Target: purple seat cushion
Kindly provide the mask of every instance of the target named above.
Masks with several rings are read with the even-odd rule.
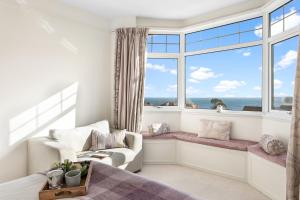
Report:
[[[286,159],[287,155],[288,154],[284,153],[280,155],[273,156],[268,154],[261,148],[259,144],[255,144],[257,145],[250,146],[248,149],[248,151],[260,157],[270,161],[274,163],[278,164],[284,167],[286,167]]]
[[[229,149],[243,151],[247,151],[249,146],[257,144],[257,142],[250,141],[246,140],[242,140],[232,139],[228,141],[212,139],[198,137],[197,135],[193,133],[179,132],[171,132],[169,133],[156,136],[152,136],[145,132],[143,134],[143,138],[146,139],[175,139],[188,142],[201,144],[211,146]]]

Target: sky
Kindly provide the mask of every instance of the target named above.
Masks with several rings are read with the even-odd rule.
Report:
[[[191,56],[186,56],[185,61],[186,97],[191,98],[197,97],[201,98],[210,97],[261,97],[262,73],[262,46],[253,46],[251,47]],[[260,40],[262,36],[262,18],[256,18],[254,19],[232,24],[186,35],[186,51],[192,51],[245,42]],[[273,45],[274,57],[274,92],[275,96],[292,96],[293,92],[293,84],[295,73],[297,54],[298,36]],[[146,69],[145,97],[177,97],[177,59],[148,59]],[[283,26],[286,30],[296,26],[300,21],[300,15],[294,11],[299,9],[299,0],[295,0],[285,6],[285,13],[280,9],[271,14],[272,28],[272,35],[275,35],[283,31]],[[176,52],[178,46],[176,37],[166,38],[153,36],[148,42],[148,52]],[[210,38],[227,35],[218,39],[210,39]],[[149,44],[151,43],[171,43],[167,44]],[[241,34],[234,34],[240,30]]]

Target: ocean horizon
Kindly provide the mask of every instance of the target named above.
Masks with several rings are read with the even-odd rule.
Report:
[[[238,111],[242,111],[243,110],[245,106],[254,107],[262,107],[262,98],[258,97],[215,97],[222,100],[226,106],[228,110]],[[167,103],[170,102],[175,103],[171,105],[178,105],[177,98],[171,97],[160,98],[154,97],[145,97],[145,105],[152,106],[162,106]],[[211,109],[213,105],[211,102],[210,102],[212,98],[190,98],[186,99],[186,104],[190,104],[196,105],[200,109]],[[274,106],[279,108],[283,101],[283,97],[275,97],[274,100]]]

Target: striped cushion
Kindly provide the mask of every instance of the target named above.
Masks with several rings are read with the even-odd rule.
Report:
[[[92,130],[91,135],[91,146],[90,150],[94,151],[99,150],[115,148],[122,148],[126,147],[125,143],[124,142],[126,134],[126,130],[117,130],[107,135],[100,132],[96,130]]]

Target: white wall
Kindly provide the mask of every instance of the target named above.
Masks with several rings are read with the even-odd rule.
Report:
[[[1,1],[0,6],[0,22],[1,26],[0,37],[0,131],[0,160],[1,164],[0,171],[0,182],[23,176],[27,174],[27,148],[26,139],[32,136],[47,134],[48,127],[65,128],[87,124],[110,117],[111,97],[110,85],[111,81],[110,58],[110,28],[101,20],[95,20],[100,24],[92,25],[73,19],[39,10],[24,1],[15,1],[22,3],[19,5],[13,1]]]

